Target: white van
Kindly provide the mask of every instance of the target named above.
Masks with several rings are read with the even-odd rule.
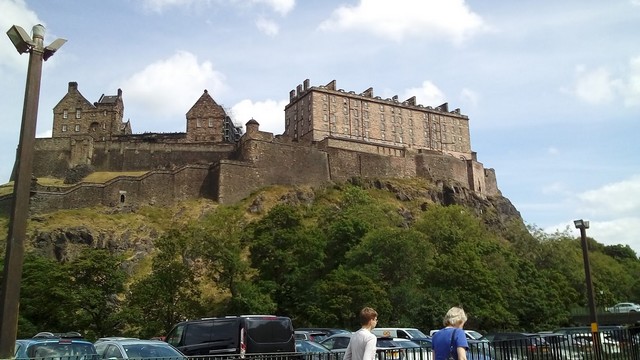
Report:
[[[404,338],[407,339],[419,338],[423,338],[428,337],[423,332],[416,328],[374,328],[371,332],[378,337]]]

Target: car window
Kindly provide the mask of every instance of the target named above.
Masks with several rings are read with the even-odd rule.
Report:
[[[167,339],[166,339],[168,343],[176,347],[180,345],[180,343],[185,326],[177,326],[173,331],[173,332],[168,335]]]
[[[184,345],[189,345],[200,344],[210,342],[212,329],[213,325],[213,321],[203,321],[190,324],[186,327],[184,338]]]
[[[121,351],[114,345],[109,345],[103,356],[104,359],[113,358],[122,359],[123,355]]]

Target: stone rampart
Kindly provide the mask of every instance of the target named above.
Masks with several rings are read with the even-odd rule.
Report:
[[[467,165],[465,160],[458,159],[451,156],[425,153],[420,153],[415,155],[416,163],[416,175],[430,180],[434,182],[443,181],[450,181],[452,180],[459,183],[466,188],[470,189],[468,181],[468,172]]]
[[[87,183],[81,183],[68,188],[60,188],[55,191],[38,190],[32,197],[30,204],[32,213],[43,213],[66,209],[90,207],[102,205],[111,207],[146,204],[163,205],[169,205],[178,200],[211,196],[210,190],[201,185],[206,183],[209,172],[209,165],[188,165],[172,171],[164,170],[154,170],[140,176],[119,176],[103,184]]]

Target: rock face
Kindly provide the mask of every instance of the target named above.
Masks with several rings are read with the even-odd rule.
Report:
[[[513,224],[524,225],[521,215],[509,200],[501,195],[487,196],[470,190],[453,182],[449,183],[442,182],[432,183],[427,186],[421,184],[413,186],[407,185],[400,185],[392,180],[371,180],[353,177],[349,182],[365,189],[376,189],[391,192],[400,203],[397,210],[404,220],[405,226],[409,226],[420,216],[414,212],[425,211],[434,205],[459,205],[469,209],[482,218],[488,227],[500,233]],[[153,240],[162,234],[147,226],[129,227],[125,229],[94,229],[89,225],[84,226],[62,227],[46,231],[38,231],[31,237],[34,250],[42,255],[51,257],[63,262],[73,259],[79,252],[82,247],[105,249],[115,253],[126,254],[130,266],[152,253],[154,247]],[[276,202],[297,206],[308,206],[316,200],[316,193],[311,189],[292,188],[276,198]],[[265,194],[258,192],[247,202],[246,211],[252,214],[264,214],[266,207]],[[38,216],[31,219],[38,222],[46,222],[43,218]],[[415,205],[416,201],[419,205],[417,211]],[[414,205],[412,210],[410,203]]]

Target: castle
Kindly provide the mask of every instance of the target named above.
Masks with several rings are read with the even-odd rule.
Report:
[[[261,131],[256,120],[248,120],[244,135],[206,90],[186,114],[186,133],[132,133],[130,121],[123,121],[124,109],[122,90],[111,96],[102,95],[93,105],[80,93],[76,82],[70,82],[67,93],[54,108],[52,137],[35,139],[34,177],[62,177],[72,168],[79,165],[90,165],[97,171],[146,171],[142,176],[120,176],[103,184],[81,182],[69,187],[35,186],[31,200],[32,212],[43,212],[100,205],[117,206],[140,204],[170,204],[177,200],[202,197],[213,199],[221,203],[235,203],[261,187],[275,184],[320,186],[332,181],[344,181],[354,177],[422,177],[435,181],[449,181],[484,196],[500,196],[494,169],[485,169],[471,149],[468,117],[461,114],[459,108],[449,112],[447,103],[434,107],[417,104],[415,96],[400,102],[397,96],[385,99],[373,95],[372,87],[360,93],[337,89],[335,80],[323,86],[311,86],[308,78],[289,93],[289,103],[285,107],[285,129],[282,135]]]

